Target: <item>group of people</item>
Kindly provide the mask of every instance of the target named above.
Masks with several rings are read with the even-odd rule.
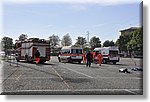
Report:
[[[89,50],[88,52],[83,54],[83,56],[84,64],[85,62],[87,67],[91,67],[91,64],[94,60],[97,55],[98,64],[101,66],[102,61],[103,57],[101,53],[96,54],[98,53],[94,52],[91,53]],[[36,63],[37,65],[40,61],[40,53],[38,49],[37,50],[35,53]]]
[[[87,67],[91,67],[91,64],[94,60],[97,55],[98,64],[101,66],[102,61],[103,57],[101,53],[96,54],[96,52],[92,52],[92,54],[89,50],[86,54],[85,52],[83,56],[84,62],[84,64],[85,62]]]

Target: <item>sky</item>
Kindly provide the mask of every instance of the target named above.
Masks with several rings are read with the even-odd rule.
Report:
[[[140,5],[141,0],[106,0],[108,1],[100,0],[7,0],[2,2],[2,27],[3,31],[2,36],[7,36],[13,38],[14,42],[18,38],[20,34],[27,34],[29,38],[32,37],[36,37],[46,39],[53,34],[57,35],[62,39],[65,34],[69,33],[72,39],[73,44],[75,43],[78,36],[84,37],[87,38],[87,30],[90,34],[89,36],[90,38],[94,36],[99,37],[102,42],[102,43],[107,40],[111,40],[116,41],[118,38],[120,34],[120,30],[126,29],[130,27],[139,27],[140,25]]]

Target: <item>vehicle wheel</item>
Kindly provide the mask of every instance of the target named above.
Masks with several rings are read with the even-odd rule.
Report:
[[[116,64],[116,62],[113,62],[113,64]]]
[[[18,60],[17,58],[17,62],[20,62],[19,58]]]
[[[42,61],[39,63],[43,64],[47,61]]]
[[[69,60],[72,58],[67,58],[67,62],[70,63],[73,61]]]
[[[25,62],[29,62],[27,57],[26,59],[25,57]]]
[[[28,57],[29,56],[25,56],[25,62],[29,62]]]
[[[19,58],[16,58],[16,61],[19,62],[20,62]]]
[[[81,64],[81,61],[80,61],[77,63]]]
[[[72,61],[70,60],[66,61],[69,63],[72,63]]]

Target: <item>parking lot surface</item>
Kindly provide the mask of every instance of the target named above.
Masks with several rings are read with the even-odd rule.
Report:
[[[109,63],[111,64],[102,64],[102,67],[97,64],[92,64],[91,67],[86,67],[84,63],[79,64],[77,63],[64,63],[58,62],[58,61],[57,57],[52,57],[52,60],[45,63],[46,64],[41,64],[37,65],[34,63],[26,63],[22,61],[17,63],[16,61],[6,62],[4,61],[0,63],[4,65],[1,67],[2,73],[0,76],[0,80],[2,89],[2,93],[1,94],[13,95],[14,94],[24,94],[28,95],[33,94],[47,94],[72,95],[142,95],[143,93],[143,71],[135,71],[131,69],[134,68],[142,68],[142,59],[121,58],[120,63],[119,61],[116,65]],[[127,68],[130,73],[125,73],[119,72],[119,69],[125,69],[123,68]]]

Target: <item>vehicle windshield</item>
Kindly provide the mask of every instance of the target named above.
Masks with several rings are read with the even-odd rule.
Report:
[[[69,54],[70,53],[70,49],[64,49],[60,51],[62,52],[60,53],[65,54]]]
[[[74,54],[82,54],[82,49],[71,49],[71,53]]]
[[[118,51],[114,51],[110,50],[109,53],[111,55],[118,55]]]

